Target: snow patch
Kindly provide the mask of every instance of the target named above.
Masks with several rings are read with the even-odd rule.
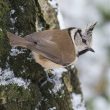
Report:
[[[60,89],[61,91],[61,88],[65,85],[63,85],[61,80],[56,74],[53,80],[54,81],[54,85],[55,84],[53,89],[51,90],[55,93],[57,93]]]
[[[48,0],[48,2],[53,8],[57,9],[58,5],[58,0]]]
[[[10,15],[15,13],[15,10],[12,9],[10,12]]]
[[[56,107],[51,107],[53,108],[49,108],[48,110],[56,110]]]
[[[68,71],[64,68],[60,68],[58,69],[54,69],[52,73],[54,74],[54,76],[53,80],[54,84],[55,84],[53,89],[51,90],[55,93],[57,93],[60,89],[61,91],[61,89],[64,85],[63,86],[61,78],[63,73],[63,72],[67,72]]]
[[[63,73],[63,72],[67,72],[68,71],[64,68],[59,68],[57,69],[53,69],[53,74],[57,75],[57,77],[61,78]]]
[[[1,68],[0,69],[0,85],[4,85],[13,84],[17,84],[19,86],[23,86],[25,89],[29,87],[28,86],[30,83],[30,81],[25,81],[24,79],[20,78],[16,78],[14,75],[13,71],[9,71],[11,70],[9,68],[4,70],[3,72]]]
[[[10,18],[10,21],[13,23],[11,24],[15,24],[16,20],[17,22],[17,17],[13,18]]]
[[[72,93],[71,97],[72,95],[72,98],[71,99],[73,107],[74,110],[86,110],[84,102],[82,99],[82,98],[81,94],[78,94]]]
[[[25,53],[23,52],[27,49],[23,49],[19,50],[16,48],[12,48],[10,54],[12,56],[17,56],[18,54]]]
[[[23,13],[24,11],[24,7],[23,6],[19,6],[19,8],[20,8]]]

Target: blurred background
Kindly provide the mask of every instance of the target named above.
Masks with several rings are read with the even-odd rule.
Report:
[[[95,53],[93,53],[89,52],[81,56],[78,60],[76,66],[77,67],[79,72],[79,76],[83,93],[85,102],[86,102],[87,110],[110,110],[110,5],[110,0],[49,0],[49,3],[57,10],[58,7],[58,17],[61,29],[74,26],[75,27],[84,28],[89,24],[97,21],[97,24],[93,32],[93,42],[92,47],[95,51]],[[29,84],[29,80],[26,84],[20,77],[19,79],[15,78],[13,73],[12,71],[10,76],[10,73],[8,69],[3,72],[7,74],[7,75],[9,79],[11,78],[10,82],[18,82],[19,86],[24,85],[26,89]],[[4,73],[4,78],[1,75],[0,80],[0,84],[4,85],[8,83],[3,79],[6,79],[5,75]],[[15,51],[14,49],[15,53],[19,53],[16,49]],[[14,12],[14,10],[11,10],[12,15]],[[0,27],[0,32],[2,32],[2,30]],[[0,75],[1,73],[1,68],[0,70]]]
[[[60,27],[63,28],[69,27],[72,26],[83,28],[87,26],[87,24],[97,21],[97,24],[93,32],[93,46],[92,46],[95,51],[95,53],[93,53],[89,52],[84,55],[81,56],[78,61],[76,65],[79,71],[79,75],[83,92],[85,101],[86,101],[88,110],[110,110],[110,0],[64,0],[56,1],[58,0],[53,0],[53,2],[54,4],[58,2],[59,3],[58,12],[58,18],[60,22]]]

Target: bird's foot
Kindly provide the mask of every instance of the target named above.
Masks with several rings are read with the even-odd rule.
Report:
[[[45,82],[44,80],[41,84],[41,88],[42,87],[46,84],[48,83],[54,85],[55,85],[54,76],[54,74],[52,74],[52,70],[48,70],[46,71],[46,75]]]

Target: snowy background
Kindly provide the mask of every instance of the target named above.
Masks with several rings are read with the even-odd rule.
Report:
[[[73,26],[83,28],[89,23],[97,21],[98,23],[93,32],[93,48],[96,52],[94,53],[89,52],[79,58],[76,65],[79,71],[79,77],[80,79],[85,101],[86,101],[88,110],[110,110],[110,9],[109,4],[110,6],[110,0],[50,0],[49,2],[55,7],[53,8],[58,8],[58,18],[60,23],[60,27],[63,28],[69,27]],[[9,68],[3,71],[0,68],[0,85],[6,85],[11,83],[15,83],[26,88],[27,88],[30,82],[31,81],[25,81],[21,78],[17,78],[15,77],[13,72]],[[19,50],[12,49],[11,54],[15,55],[19,54]],[[78,98],[79,99],[75,99],[80,102],[80,96],[76,97],[75,96],[75,94],[71,94],[73,98]],[[59,86],[55,86],[55,90],[56,90],[60,88]],[[72,103],[77,105],[78,102],[74,102]],[[59,84],[60,86],[60,81]]]

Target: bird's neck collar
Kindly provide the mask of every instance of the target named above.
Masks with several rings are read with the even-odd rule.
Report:
[[[85,49],[83,50],[78,52],[77,57],[78,57],[83,54],[87,52],[88,50],[89,49]]]

